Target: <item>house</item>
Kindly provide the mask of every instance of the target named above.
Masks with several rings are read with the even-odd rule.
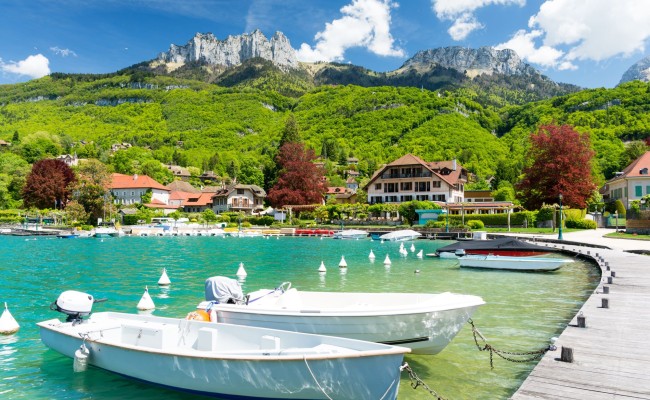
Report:
[[[398,203],[415,200],[460,203],[464,202],[464,185],[467,181],[467,171],[454,160],[437,162],[426,162],[411,154],[407,154],[376,171],[364,187],[370,204],[383,203]]]
[[[128,175],[113,173],[111,179],[110,190],[114,198],[114,202],[118,204],[128,205],[137,203],[141,203],[141,198],[150,190],[152,195],[151,202],[160,205],[168,205],[170,190],[153,179],[145,175],[141,176],[136,174],[132,175]]]
[[[467,190],[464,194],[465,202],[471,203],[475,203],[494,202],[494,198],[492,195],[492,191],[488,190]]]
[[[626,209],[630,207],[632,201],[641,199],[644,196],[650,194],[650,150],[635,160],[622,171],[616,173],[615,177],[606,182],[600,190],[605,202],[612,202],[618,200],[622,201]]]
[[[356,193],[357,189],[358,189],[359,185],[355,177],[351,176],[349,176],[346,180],[346,188],[355,193]]]
[[[164,166],[168,168],[167,169],[171,171],[175,178],[175,179],[179,179],[183,181],[189,181],[191,175],[188,169],[180,166],[169,164]]]
[[[223,179],[221,177],[217,175],[212,171],[206,171],[201,175],[199,176],[200,180],[204,182],[206,181],[215,182],[219,182]]]
[[[11,145],[11,143],[0,139],[0,147],[10,147]]]
[[[218,189],[212,196],[212,208],[215,213],[220,213],[225,211],[242,212],[250,214],[264,210],[264,201],[266,194],[263,189],[256,185],[235,184],[227,187]]]
[[[350,189],[346,187],[328,187],[325,196],[326,201],[332,199],[338,204],[349,204],[356,203],[357,199],[356,193]]]
[[[60,155],[55,158],[58,160],[60,160],[66,163],[66,165],[70,166],[70,167],[74,166],[78,166],[79,160],[76,153],[73,155],[66,154],[64,155]]]

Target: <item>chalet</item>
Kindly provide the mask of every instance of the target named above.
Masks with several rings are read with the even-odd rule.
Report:
[[[464,199],[464,185],[467,181],[467,171],[454,160],[437,162],[426,162],[411,154],[407,154],[376,171],[364,187],[370,204],[383,203],[398,203],[415,200],[424,201],[436,201],[448,203],[462,203]]]
[[[217,214],[225,211],[240,212],[247,214],[257,213],[264,209],[264,200],[267,194],[263,189],[256,185],[233,184],[227,187],[218,189],[212,196],[212,209]]]
[[[206,171],[201,175],[199,176],[200,180],[206,182],[204,181],[215,182],[219,182],[221,181],[221,177],[213,172],[214,171]]]
[[[171,171],[175,178],[184,181],[189,181],[191,175],[188,169],[180,166],[174,165],[168,164],[170,165],[165,165],[166,168]]]
[[[606,182],[600,190],[605,202],[612,202],[616,200],[621,200],[626,208],[630,207],[632,201],[641,199],[644,196],[650,194],[650,150],[635,160],[622,171],[617,173],[613,178]]]
[[[347,178],[346,183],[346,188],[355,193],[356,193],[357,189],[358,189],[359,185],[355,177],[350,176],[350,177]]]
[[[170,190],[164,186],[148,176],[128,175],[113,173],[110,185],[110,190],[114,198],[115,203],[126,205],[141,203],[141,197],[151,190],[152,197],[151,199],[152,203],[156,202],[163,205],[168,205]]]

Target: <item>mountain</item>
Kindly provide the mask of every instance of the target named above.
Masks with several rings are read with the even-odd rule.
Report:
[[[513,50],[508,49],[500,50],[490,47],[483,47],[476,49],[454,46],[420,51],[404,63],[400,70],[414,69],[423,73],[430,70],[434,66],[438,65],[442,67],[454,69],[471,78],[483,74],[500,74],[508,76],[514,75],[543,76],[538,71],[528,64],[524,63]]]
[[[169,70],[188,63],[203,63],[227,67],[240,66],[244,61],[255,58],[259,58],[271,61],[281,69],[286,70],[298,68],[298,61],[296,57],[296,52],[292,47],[287,37],[278,31],[269,41],[258,29],[251,33],[237,36],[229,36],[224,40],[220,40],[210,33],[205,34],[197,33],[184,47],[172,44],[167,52],[160,53],[154,63],[166,63]]]
[[[635,80],[639,80],[645,82],[650,82],[650,55],[640,60],[630,67],[623,75],[619,83],[619,85],[623,83]]]
[[[513,50],[498,50],[488,47],[473,49],[461,47],[448,47],[420,51],[396,70],[388,72],[377,72],[355,65],[326,62],[306,63],[297,61],[296,51],[283,33],[277,32],[269,41],[258,29],[250,33],[219,40],[214,35],[197,33],[185,46],[171,45],[169,50],[161,53],[156,59],[129,68],[141,71],[187,79],[194,79],[229,87],[267,89],[295,98],[320,85],[356,85],[365,87],[386,86],[400,87],[407,86],[435,90],[453,90],[466,87],[475,93],[476,100],[483,104],[498,107],[510,104],[521,104],[576,92],[579,87],[554,82],[520,59]]]

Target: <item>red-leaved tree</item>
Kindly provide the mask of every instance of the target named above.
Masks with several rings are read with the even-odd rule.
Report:
[[[33,164],[32,169],[26,180],[22,193],[23,200],[26,207],[35,207],[39,209],[54,208],[64,208],[69,200],[71,193],[71,184],[76,181],[75,175],[71,168],[63,161],[55,159],[43,159]]]
[[[530,135],[531,147],[528,155],[532,161],[524,170],[524,179],[517,185],[517,189],[521,191],[525,206],[529,209],[539,209],[544,203],[549,204],[558,203],[560,193],[563,197],[562,202],[569,207],[584,208],[596,188],[592,172],[592,160],[595,154],[591,147],[589,134],[576,132],[570,125],[545,125],[540,127],[538,132]]]
[[[323,175],[323,170],[312,162],[316,158],[313,150],[309,149],[305,149],[303,143],[293,142],[288,142],[281,146],[276,160],[280,168],[279,177],[277,183],[270,189],[267,197],[270,203],[275,207],[287,205],[295,205],[318,204],[322,202],[323,196],[326,190],[325,184],[322,179]]]

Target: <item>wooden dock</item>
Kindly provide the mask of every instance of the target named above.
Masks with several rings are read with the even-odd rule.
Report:
[[[515,400],[534,399],[587,399],[592,400],[609,399],[650,399],[650,257],[617,250],[561,244],[547,244],[596,260],[602,271],[601,283],[556,341],[557,350],[549,352],[543,357],[511,399]]]

